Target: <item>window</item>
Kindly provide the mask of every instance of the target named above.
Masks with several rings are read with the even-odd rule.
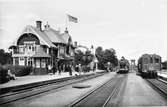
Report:
[[[30,57],[28,60],[28,65],[31,66],[32,66],[32,59]]]
[[[19,46],[19,53],[23,53],[24,51],[24,47],[23,46]]]
[[[61,46],[59,52],[60,50],[60,54],[64,54],[64,48],[62,47]]]
[[[26,52],[32,52],[36,50],[35,47],[36,46],[34,41],[25,41],[24,44],[24,46],[26,50]]]
[[[18,57],[13,59],[15,59],[15,65],[19,65],[19,58]]]
[[[35,47],[33,45],[32,50],[33,51],[35,51]]]
[[[67,46],[66,51],[66,52],[69,56],[70,52],[69,53],[70,50],[70,46]]]
[[[144,63],[147,64],[148,62],[148,58],[144,58]]]
[[[40,68],[40,60],[36,60],[36,68]]]
[[[44,59],[42,59],[41,63],[41,67],[44,68],[46,67],[46,63]]]
[[[153,59],[154,58],[150,57],[150,63],[153,63]]]
[[[19,60],[19,65],[25,65],[24,57],[20,57]]]
[[[20,57],[20,60],[24,60],[24,57]]]
[[[160,62],[158,58],[155,58],[155,63],[159,63]]]

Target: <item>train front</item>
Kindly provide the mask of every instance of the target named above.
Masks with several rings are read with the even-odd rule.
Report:
[[[119,68],[117,72],[118,73],[122,73],[120,74],[127,73],[129,72],[129,64],[128,60],[126,60],[123,56],[119,62],[119,66],[118,64]]]

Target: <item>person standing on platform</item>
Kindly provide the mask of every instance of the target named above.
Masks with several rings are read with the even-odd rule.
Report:
[[[69,75],[72,76],[72,66],[70,64],[67,66],[68,72],[69,70]]]
[[[53,73],[54,75],[57,70],[56,69],[56,65],[53,65],[53,69],[52,67],[53,71]]]
[[[81,64],[78,65],[79,75],[81,75],[82,69],[82,68]]]
[[[79,72],[79,69],[77,64],[75,67],[75,71],[78,72]]]
[[[62,66],[61,68],[62,65],[59,65],[58,69],[59,73],[60,76],[61,74],[61,70]]]
[[[52,68],[51,65],[48,65],[49,74],[53,73],[52,72]]]
[[[13,75],[9,69],[8,68],[7,74],[7,78],[10,80],[15,80],[16,78],[14,74]]]
[[[96,64],[94,64],[93,67],[93,73],[96,69]]]

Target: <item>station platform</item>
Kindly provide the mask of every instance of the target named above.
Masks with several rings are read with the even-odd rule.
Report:
[[[167,79],[167,70],[160,70],[162,71],[158,71],[158,76],[160,76]]]
[[[27,84],[35,83],[45,81],[53,80],[63,78],[70,77],[69,72],[63,72],[60,74],[56,73],[56,74],[40,75],[31,75],[20,77],[16,77],[16,79],[14,80],[10,80],[9,82],[2,84],[0,84],[0,89],[3,88],[13,87]],[[84,73],[81,73],[81,75],[84,75],[93,73],[102,72],[102,70],[97,70],[93,72],[94,71],[92,71]],[[72,72],[72,76],[75,76],[75,74],[79,75],[78,72]]]

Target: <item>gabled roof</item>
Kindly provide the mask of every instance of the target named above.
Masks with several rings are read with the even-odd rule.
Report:
[[[65,32],[66,33],[60,33],[60,31],[58,31],[50,27],[49,27],[46,29],[42,30],[42,31],[33,26],[29,25],[27,25],[19,36],[16,40],[14,44],[16,45],[18,44],[16,44],[21,35],[23,35],[25,33],[32,33],[36,35],[39,39],[40,40],[40,44],[42,44],[46,45],[50,47],[57,47],[53,44],[56,43],[60,43],[67,44],[70,37],[70,36],[69,34]]]
[[[47,35],[42,31],[41,31],[34,27],[32,27],[38,35],[42,38],[43,38],[44,41],[50,46],[55,47],[55,46],[52,42],[48,36],[49,35]]]
[[[47,35],[47,36],[52,42],[57,43],[66,43],[66,42],[62,37],[59,31],[57,31],[51,28],[47,28],[49,29],[43,31],[44,34]]]

